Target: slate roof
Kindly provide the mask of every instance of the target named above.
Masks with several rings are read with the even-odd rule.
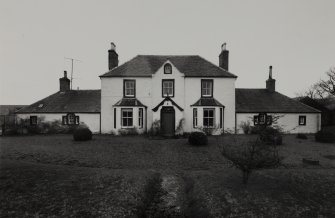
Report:
[[[151,77],[168,59],[180,72],[184,73],[185,77],[216,77],[237,78],[237,76],[215,65],[201,57],[196,55],[192,56],[170,56],[148,55],[138,55],[129,61],[123,64],[100,76],[101,77]]]
[[[70,112],[77,113],[100,113],[101,107],[101,90],[71,90],[64,92],[58,92],[19,110],[17,113],[66,113]]]
[[[135,98],[123,98],[120,100],[115,104],[112,106],[127,106],[132,107],[130,106],[137,107],[148,107],[144,105],[137,99]]]
[[[199,100],[192,105],[190,106],[215,106],[224,107],[224,105],[223,105],[218,101],[214,98],[200,98]]]
[[[261,112],[284,113],[318,113],[321,112],[296,100],[290,98],[277,92],[270,92],[266,89],[236,89],[236,113],[257,113]]]
[[[13,114],[17,111],[25,106],[28,106],[26,105],[0,105],[0,115],[8,115]]]

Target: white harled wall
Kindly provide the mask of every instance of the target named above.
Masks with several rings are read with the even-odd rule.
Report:
[[[273,124],[282,128],[284,132],[289,133],[315,133],[321,129],[321,114],[319,113],[268,113],[268,115],[272,115],[278,117],[278,120],[276,124]],[[253,125],[253,119],[254,115],[258,115],[258,113],[237,113],[236,116],[236,123],[237,133],[242,134],[243,132],[242,128],[241,127],[241,123],[249,121],[252,127]],[[299,125],[298,120],[299,122],[299,116],[306,116],[306,125]]]
[[[80,123],[83,123],[88,126],[90,130],[94,133],[100,133],[100,114],[98,113],[75,113],[76,116],[79,116],[79,119]],[[62,122],[62,117],[67,115],[67,113],[32,113],[26,114],[17,114],[17,119],[30,119],[30,116],[36,116],[41,119],[42,118],[44,122],[51,122],[57,120],[61,122]]]
[[[117,77],[101,78],[101,114],[102,118],[101,123],[101,127],[102,133],[111,133],[112,131],[116,133],[120,127],[120,107],[117,107],[117,128],[114,130],[114,116],[113,105],[121,99],[123,98],[123,79],[136,79],[136,98],[147,106],[147,130],[151,127],[153,121],[160,120],[160,112],[161,106],[155,113],[151,110],[164,100],[162,96],[162,79],[174,79],[175,92],[174,97],[170,98],[184,110],[181,112],[175,105],[176,118],[175,123],[177,127],[181,119],[185,118],[184,127],[184,131],[189,132],[194,131],[193,124],[193,113],[191,105],[201,98],[201,79],[214,79],[214,97],[225,106],[224,113],[224,129],[235,129],[235,78],[210,78],[206,77],[202,78],[186,77],[170,62],[168,61],[162,65],[152,77]],[[172,66],[172,74],[164,74],[164,65],[169,62]],[[200,107],[198,110],[199,119],[198,123],[200,127],[202,123],[202,112]],[[216,108],[216,123],[219,124],[219,108]],[[170,102],[165,102],[165,106],[172,106]],[[136,116],[137,114],[136,109],[134,109],[134,116]],[[135,125],[137,122],[134,117],[134,121]]]

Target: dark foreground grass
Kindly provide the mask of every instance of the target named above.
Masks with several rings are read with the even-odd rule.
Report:
[[[59,166],[55,165],[30,163],[22,161],[12,161],[1,161],[0,170],[0,217],[102,217],[133,217],[137,215],[136,207],[141,200],[146,181],[153,173],[147,172],[126,171],[99,169],[80,167]]]
[[[191,172],[188,176],[195,181],[194,191],[204,199],[205,206],[209,211],[212,217],[244,217],[248,218],[269,217],[277,218],[286,217],[307,217],[311,218],[326,217],[335,217],[335,210],[334,206],[335,198],[335,170],[323,170],[319,169],[299,170],[294,169],[286,170],[281,169],[275,170],[264,170],[255,172],[251,177],[248,185],[241,184],[239,172],[233,169],[225,169],[225,170],[214,172]]]
[[[284,143],[279,152],[285,157],[284,162],[285,166],[275,170],[263,170],[252,173],[248,186],[243,186],[240,171],[229,167],[228,161],[224,159],[220,153],[217,143],[231,143],[231,137],[218,140],[214,137],[210,137],[208,147],[193,147],[187,144],[187,139],[152,140],[142,137],[122,137],[94,136],[94,140],[87,142],[74,142],[71,136],[65,135],[52,136],[6,137],[0,138],[0,217],[153,217],[157,214],[166,217],[171,217],[169,213],[162,213],[165,209],[155,207],[161,205],[164,194],[161,188],[162,179],[172,174],[178,183],[176,201],[180,208],[174,217],[335,217],[335,161],[331,155],[335,155],[335,144],[314,143],[312,135],[306,140],[299,140],[293,135],[284,137]],[[320,160],[320,165],[315,167],[304,166],[301,161],[304,156]],[[250,136],[242,136],[238,139],[246,139]]]

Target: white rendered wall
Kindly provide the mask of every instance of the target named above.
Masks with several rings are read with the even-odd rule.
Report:
[[[282,114],[278,113],[274,114],[268,113],[268,115],[278,116],[279,118],[277,122],[277,124],[273,124],[273,125],[277,125],[282,128],[284,132],[289,133],[315,133],[321,129],[321,114],[319,113],[286,113]],[[258,113],[237,113],[236,116],[236,123],[237,133],[241,134],[244,132],[243,131],[240,126],[242,122],[246,122],[249,121],[252,127],[253,125],[253,119],[254,115],[258,115]],[[298,120],[299,122],[299,116],[306,116],[306,125],[299,125]]]
[[[174,97],[170,98],[185,111],[181,111],[176,107],[174,106],[176,116],[175,120],[176,128],[178,125],[180,120],[184,117],[184,131],[189,132],[194,131],[193,124],[193,109],[191,105],[201,98],[201,79],[213,79],[214,83],[213,90],[214,92],[213,97],[225,106],[224,113],[224,123],[223,125],[225,129],[235,129],[235,78],[207,78],[209,77],[199,78],[185,77],[171,62],[167,61],[162,65],[152,77],[117,77],[101,78],[101,114],[102,118],[101,123],[102,133],[106,133],[117,132],[120,127],[120,123],[117,119],[117,126],[114,130],[114,116],[113,105],[123,98],[123,80],[128,79],[136,79],[136,98],[147,106],[147,129],[151,127],[153,121],[160,120],[160,112],[161,106],[155,113],[151,110],[163,101],[165,97],[162,97],[162,79],[174,79]],[[164,74],[164,65],[169,62],[172,66],[172,74]],[[199,109],[198,113],[199,119],[198,123],[202,125],[202,111]],[[219,108],[216,108],[216,123],[219,124]],[[171,102],[165,102],[164,106],[170,106]],[[120,114],[117,108],[117,118],[120,119]],[[134,116],[139,114],[134,109]],[[134,123],[138,123],[137,122],[134,117]]]
[[[213,79],[213,97],[218,101],[225,106],[224,111],[224,121],[223,126],[225,130],[234,130],[235,128],[235,78],[186,78],[185,83],[186,86],[185,91],[185,119],[190,122],[186,122],[186,127],[187,131],[194,131],[193,124],[193,107],[189,107],[201,98],[201,79]],[[198,109],[198,125],[201,126],[203,121],[202,120],[203,113],[201,109]],[[218,126],[219,120],[219,109],[217,106],[216,111],[216,123]],[[213,108],[209,106],[204,107],[205,108]]]
[[[88,126],[90,130],[94,133],[100,133],[100,114],[94,113],[75,113],[76,116],[79,116],[79,119],[80,123],[83,123]],[[17,114],[17,118],[20,119],[30,119],[30,116],[36,116],[41,119],[45,122],[51,122],[57,120],[61,122],[62,122],[62,116],[66,116],[68,114],[66,113],[55,113],[57,114],[49,113],[33,113],[29,114]]]

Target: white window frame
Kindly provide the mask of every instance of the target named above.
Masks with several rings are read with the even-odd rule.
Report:
[[[144,118],[143,113],[144,109],[143,108],[139,108],[138,111],[138,121],[139,123],[138,124],[140,129],[143,128],[143,116]]]
[[[174,80],[162,80],[162,96],[165,97],[174,97]]]
[[[206,128],[214,128],[215,126],[215,108],[204,108],[203,111],[203,126]],[[213,125],[211,126],[207,125],[209,126],[205,126],[205,119],[207,119],[208,120],[208,124],[210,123],[209,120],[211,119],[213,119]],[[209,116],[209,111],[213,111],[213,116],[211,116],[213,117]],[[205,113],[206,109],[208,111],[208,115],[206,118]]]
[[[214,81],[212,80],[201,80],[201,93],[202,97],[212,97],[213,95],[213,85]]]
[[[198,109],[197,108],[193,108],[193,126],[194,128],[198,127]]]
[[[133,108],[121,108],[121,127],[124,128],[133,128],[134,126],[134,117]],[[131,116],[129,116],[128,112],[126,117],[124,117],[124,113],[125,111],[130,112],[131,112]],[[124,118],[128,120],[127,121],[126,125],[124,124],[124,120],[123,120]],[[131,119],[131,125],[129,125],[129,123],[128,119]]]
[[[136,81],[134,80],[125,80],[124,83],[124,96],[127,97],[135,97],[136,87],[135,89],[136,83]],[[130,84],[134,85],[133,86],[132,88]]]
[[[307,121],[307,117],[304,115],[299,115],[298,122],[300,127],[301,126],[305,126]],[[302,121],[304,122],[301,122]]]

